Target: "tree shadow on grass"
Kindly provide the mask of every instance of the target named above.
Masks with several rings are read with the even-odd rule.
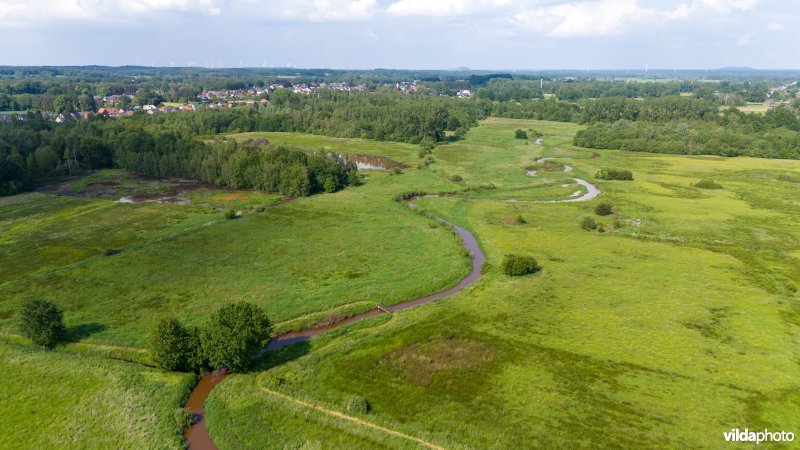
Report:
[[[266,349],[254,363],[250,371],[255,372],[265,371],[299,358],[310,353],[311,346],[309,341],[305,339],[283,345],[278,347],[273,343]]]
[[[68,329],[64,341],[73,343],[78,342],[87,338],[93,334],[106,330],[106,325],[99,323],[93,322],[70,327]]]

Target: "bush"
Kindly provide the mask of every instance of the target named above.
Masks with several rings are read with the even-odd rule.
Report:
[[[235,219],[239,217],[239,215],[236,210],[233,209],[229,209],[225,211],[224,216],[225,218],[230,220]]]
[[[189,427],[193,424],[194,421],[193,414],[189,411],[183,408],[176,408],[173,413],[173,418],[175,422],[175,427],[176,433],[181,434]]]
[[[390,172],[391,174],[395,175],[399,175],[403,173],[400,167],[393,167]]]
[[[460,182],[464,179],[459,175],[454,175],[449,179],[454,182]]]
[[[506,255],[502,263],[502,267],[505,274],[511,276],[520,276],[537,272],[542,269],[541,268],[535,258],[515,255]]]
[[[586,217],[582,220],[581,224],[581,228],[585,230],[589,231],[593,230],[597,228],[597,224],[594,219],[590,217]]]
[[[351,395],[346,399],[344,407],[345,411],[349,414],[367,414],[370,410],[370,406],[366,399],[359,395]]]
[[[527,139],[528,137],[526,130],[518,129],[515,132],[515,138],[518,139]]]
[[[596,179],[609,180],[615,180],[632,181],[633,179],[632,172],[628,170],[612,169],[597,169],[595,176]]]
[[[723,186],[719,184],[712,180],[702,180],[698,182],[693,184],[694,187],[702,189],[723,189]]]
[[[395,202],[403,202],[419,196],[426,195],[426,191],[417,190],[413,191],[406,191],[398,193],[394,197]]]
[[[120,253],[121,251],[122,250],[111,248],[107,248],[103,251],[103,255],[106,256],[112,256]]]
[[[522,215],[518,215],[515,220],[517,224],[526,224],[527,222],[523,216]]]
[[[63,313],[54,303],[43,300],[29,300],[23,304],[20,314],[20,329],[23,335],[29,338],[33,343],[47,348],[51,348],[64,339],[66,333],[66,329],[63,323]]]
[[[594,209],[595,214],[596,214],[600,216],[605,216],[609,215],[613,213],[613,208],[611,204],[607,202],[604,202],[597,204]]]
[[[251,364],[255,356],[266,347],[270,339],[271,324],[263,310],[255,305],[244,302],[240,302],[222,306],[211,319],[210,323],[203,332],[202,343],[204,355],[213,368],[224,366],[235,371],[247,369]]]
[[[189,332],[181,324],[177,319],[171,318],[162,318],[154,327],[150,335],[148,346],[149,353],[152,360],[160,369],[171,371],[184,371],[190,369],[189,356],[192,352]]]

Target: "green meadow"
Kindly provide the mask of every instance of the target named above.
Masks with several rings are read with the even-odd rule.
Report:
[[[104,171],[67,183],[69,195],[56,195],[52,189],[0,199],[0,330],[8,341],[0,345],[4,395],[30,397],[15,417],[0,413],[1,445],[23,439],[40,448],[67,443],[77,447],[131,446],[180,448],[174,413],[186,392],[186,378],[109,358],[147,363],[143,349],[151,325],[164,315],[198,325],[223,303],[245,300],[262,306],[281,331],[298,329],[447,289],[469,273],[470,264],[457,237],[448,228],[392,200],[401,191],[456,194],[416,200],[419,208],[469,229],[488,258],[481,279],[451,298],[393,314],[379,316],[267,354],[252,373],[232,375],[213,391],[207,405],[207,427],[219,448],[419,448],[419,441],[443,448],[717,448],[725,445],[722,433],[736,427],[800,432],[800,195],[799,161],[664,155],[581,149],[570,145],[578,124],[488,118],[462,138],[435,147],[433,164],[418,170],[419,146],[288,133],[250,133],[231,135],[238,140],[261,139],[308,148],[388,157],[411,166],[400,173],[364,170],[364,183],[339,192],[281,202],[278,195],[195,186],[180,194],[187,204],[113,202],[121,195],[155,195],[177,189],[175,181],[134,178],[120,171]],[[19,304],[30,298],[49,298],[63,309],[72,342],[52,353],[21,345],[15,325]],[[503,256],[510,253],[535,257],[544,269],[533,275],[509,278],[499,269]],[[544,200],[566,200],[587,190],[572,179],[585,179],[603,192],[589,202],[539,203]],[[540,157],[557,158],[572,171],[527,173]],[[596,169],[632,170],[634,181],[594,180]],[[353,395],[365,398],[372,408],[365,414],[346,412],[346,400]],[[543,134],[541,144],[513,137],[518,128]],[[592,209],[601,201],[613,204],[613,215],[597,216]],[[35,414],[46,433],[19,426]],[[589,216],[603,228],[587,232],[579,225]],[[239,219],[224,219],[223,209],[241,210]],[[44,405],[36,399],[53,391],[59,396]],[[100,425],[103,417],[114,417],[107,430]],[[121,410],[130,415],[132,423],[120,421]],[[716,189],[698,188],[713,179]]]
[[[0,338],[0,430],[0,447],[19,449],[65,448],[105,449],[110,448],[182,448],[182,412],[180,406],[189,393],[194,377],[186,374],[166,373],[136,365],[95,356],[71,354],[63,351],[47,352]]]
[[[492,119],[471,130],[464,140],[437,147],[429,170],[446,179],[455,174],[462,176],[464,187],[492,183],[494,188],[453,198],[427,198],[416,202],[423,208],[472,230],[489,259],[483,278],[461,294],[338,334],[316,338],[287,356],[275,355],[258,374],[235,376],[213,392],[209,404],[209,429],[223,448],[325,447],[325,437],[334,432],[341,448],[405,448],[415,443],[387,434],[379,446],[362,438],[370,427],[349,425],[266,393],[268,389],[341,412],[349,395],[363,396],[373,407],[362,419],[445,448],[594,447],[717,448],[725,444],[722,433],[733,428],[800,430],[800,368],[798,364],[800,321],[796,282],[800,276],[797,185],[800,180],[800,162],[788,161],[671,156],[605,151],[596,154],[570,146],[576,125]],[[545,186],[564,184],[573,175],[596,184],[604,193],[592,202],[553,204],[497,201],[501,199],[544,199]],[[498,268],[506,253],[535,256],[545,269],[532,277],[508,278]],[[575,169],[572,174],[542,173],[530,178],[522,168],[537,156],[558,157]],[[633,170],[634,182],[592,180],[597,168]],[[513,130],[520,128],[543,132],[543,146],[513,139]],[[583,231],[578,224],[587,215],[604,225],[605,233]],[[595,216],[592,209],[600,200],[614,204],[614,216]],[[692,185],[713,178],[723,189],[699,189]],[[520,214],[526,223],[513,221]]]

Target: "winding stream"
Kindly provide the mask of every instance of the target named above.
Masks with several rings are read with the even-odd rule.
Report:
[[[451,296],[463,290],[478,280],[482,273],[482,266],[486,259],[474,235],[464,228],[442,218],[434,216],[435,220],[452,228],[460,237],[465,248],[469,251],[472,262],[471,272],[454,286],[443,291],[390,306],[378,306],[366,312],[329,325],[285,333],[273,339],[262,352],[272,351],[294,343],[306,341],[317,335],[386,313],[394,313]],[[215,386],[225,378],[225,373],[212,372],[201,379],[191,393],[185,406],[198,420],[184,432],[184,436],[190,450],[217,450],[216,446],[211,438],[205,425],[204,403]],[[519,201],[538,203],[557,203],[587,201],[596,198],[601,192],[597,187],[581,179],[574,178],[575,182],[587,188],[588,192],[580,197],[557,200]],[[413,201],[420,197],[414,197],[406,203],[411,209],[416,207]],[[517,202],[517,200],[510,199],[506,202]],[[425,197],[436,197],[427,194]]]

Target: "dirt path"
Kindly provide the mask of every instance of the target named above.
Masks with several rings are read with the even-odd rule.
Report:
[[[426,447],[438,450],[444,450],[444,448],[419,438],[394,430],[378,425],[374,423],[327,408],[274,391],[262,386],[257,386],[260,390],[283,400],[315,410],[334,417],[352,422],[362,426],[374,429],[390,435],[415,442]]]

